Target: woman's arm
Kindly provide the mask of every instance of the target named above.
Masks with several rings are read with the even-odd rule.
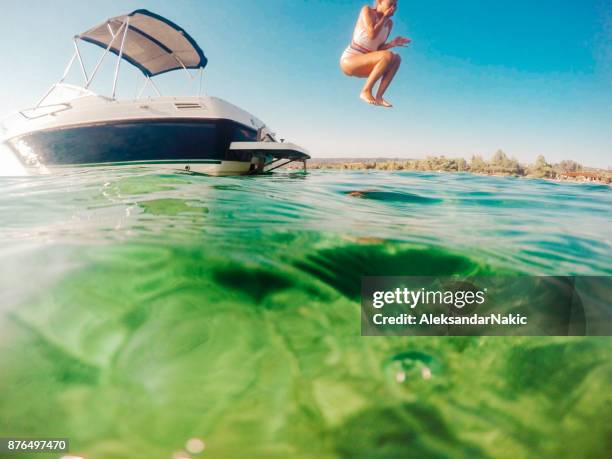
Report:
[[[399,36],[387,43],[382,44],[378,49],[379,50],[386,50],[399,46],[403,47],[409,43],[411,42],[411,40],[407,38]]]
[[[363,6],[361,14],[362,18],[361,19],[365,26],[366,31],[368,35],[371,39],[375,38],[386,23],[389,17],[388,13],[384,15],[376,22],[375,22],[370,13],[370,8],[367,6]]]

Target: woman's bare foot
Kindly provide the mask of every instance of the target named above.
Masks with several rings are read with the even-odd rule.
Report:
[[[375,104],[382,107],[389,108],[393,107],[393,105],[381,97],[380,97],[375,100]]]
[[[366,102],[370,104],[376,104],[376,101],[370,91],[362,91],[359,97]]]

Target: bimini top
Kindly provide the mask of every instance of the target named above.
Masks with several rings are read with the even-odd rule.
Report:
[[[180,27],[167,19],[144,9],[139,9],[128,14],[111,18],[81,34],[75,37],[79,39],[97,45],[118,55],[138,68],[148,77],[183,68],[190,69],[204,68],[208,62],[202,50],[191,36]]]

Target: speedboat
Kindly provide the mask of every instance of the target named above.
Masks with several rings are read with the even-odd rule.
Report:
[[[302,162],[305,169],[309,156],[306,150],[292,143],[277,140],[276,135],[260,120],[248,112],[219,98],[201,95],[202,73],[208,62],[201,48],[187,32],[166,18],[144,9],[112,18],[74,37],[74,52],[61,79],[49,89],[34,107],[18,111],[3,121],[0,136],[1,153],[14,155],[29,172],[48,173],[58,168],[131,165],[139,165],[217,175],[251,174],[270,171],[294,161]],[[198,96],[178,97],[163,97],[153,77],[173,71],[184,72],[192,79],[200,77]],[[123,60],[136,67],[144,77],[142,89],[135,100],[119,100],[116,96],[120,67]],[[106,57],[112,54],[115,59],[110,96],[95,93],[90,89]],[[92,69],[87,70],[82,58],[80,46],[85,43],[102,48],[103,52]],[[70,70],[78,63],[83,81],[82,85],[66,84]],[[141,97],[146,88],[156,94],[150,97]]]

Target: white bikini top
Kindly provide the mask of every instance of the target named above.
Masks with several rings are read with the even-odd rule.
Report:
[[[377,51],[380,46],[385,43],[389,36],[391,31],[391,21],[387,21],[385,25],[374,38],[370,38],[364,25],[362,25],[361,16],[357,21],[354,31],[351,46],[354,49],[363,53],[368,53],[373,51]]]

